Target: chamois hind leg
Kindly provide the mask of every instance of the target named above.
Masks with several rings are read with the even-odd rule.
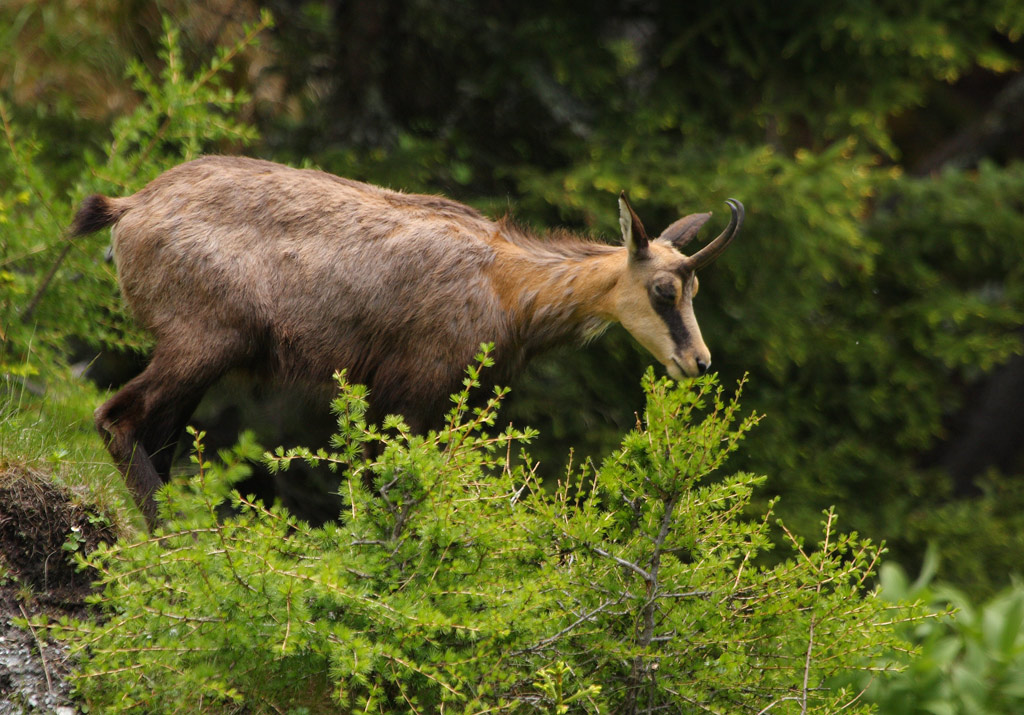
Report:
[[[203,342],[202,351],[173,349],[165,344],[159,344],[148,367],[96,410],[95,424],[137,504],[151,528],[157,522],[154,492],[168,480],[174,447],[181,430],[205,392],[236,360],[238,355],[226,347],[237,342],[208,340]],[[221,344],[222,350],[210,349],[215,344]]]

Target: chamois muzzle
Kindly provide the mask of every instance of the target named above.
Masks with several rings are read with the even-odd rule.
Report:
[[[725,200],[731,211],[731,218],[729,223],[722,233],[696,253],[689,257],[688,265],[691,270],[698,271],[713,262],[728,246],[737,235],[744,219],[745,213],[742,203],[734,198]]]

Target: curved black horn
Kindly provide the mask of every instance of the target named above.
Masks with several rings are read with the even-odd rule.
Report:
[[[729,224],[722,233],[696,253],[689,257],[690,268],[695,271],[707,266],[719,256],[737,235],[744,219],[745,211],[741,202],[731,198],[726,200],[726,204],[730,207],[732,214]]]

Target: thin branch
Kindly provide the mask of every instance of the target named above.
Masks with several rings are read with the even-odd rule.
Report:
[[[714,591],[702,590],[696,591],[659,594],[660,598],[686,598],[697,597],[706,599],[714,595]]]
[[[41,641],[26,612],[23,605],[19,602],[19,607],[28,624],[28,626],[36,642],[40,657],[45,678],[47,685],[47,692],[52,695],[53,691],[52,683],[47,661],[45,654],[43,641]]]
[[[800,700],[801,710],[801,715],[806,715],[809,690],[809,680],[811,661],[814,642],[815,619],[812,613],[810,620],[808,636],[808,642],[805,659],[803,676],[802,691]]]
[[[871,685],[874,681],[875,677],[873,674],[869,680],[868,685],[863,688],[857,695],[848,702],[841,707],[840,707],[838,713],[852,706],[859,701],[862,696],[864,696]]]
[[[800,700],[800,698],[796,696],[788,696],[776,700],[772,702],[764,708],[757,713],[757,715],[764,715],[769,712],[772,708],[781,703],[789,701]]]
[[[43,295],[48,288],[58,270],[74,245],[69,238],[65,237],[66,243],[46,274],[41,281],[29,303],[20,315],[20,319],[23,324],[28,324]]]
[[[639,566],[633,563],[612,554],[596,546],[592,546],[589,548],[599,555],[613,560],[620,565],[630,569],[642,577],[646,581],[651,584],[655,578],[648,572]]]
[[[801,715],[806,715],[809,692],[809,681],[812,657],[816,621],[815,614],[812,608],[808,631],[808,643],[805,657],[802,688],[802,696],[800,700],[801,708]],[[830,510],[827,515],[827,519],[825,523],[825,536],[822,548],[823,552],[827,553],[832,535],[832,528],[836,515]],[[816,588],[816,600],[820,596],[823,583],[819,576]],[[808,558],[808,561],[812,568],[820,574],[821,568],[815,568]]]
[[[511,655],[516,656],[541,650],[576,628],[581,624],[589,620],[609,606],[617,603],[620,599],[607,601],[589,612],[581,616],[574,622],[557,633],[541,640],[535,645],[515,652]]]

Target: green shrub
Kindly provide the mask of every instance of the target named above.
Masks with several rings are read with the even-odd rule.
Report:
[[[552,493],[544,490],[528,457],[511,458],[533,432],[495,428],[502,390],[480,408],[468,406],[479,367],[473,369],[442,430],[415,436],[395,417],[380,431],[365,424],[365,389],[345,384],[334,405],[340,426],[331,450],[281,450],[265,458],[280,469],[297,459],[330,464],[344,472],[345,506],[338,522],[317,529],[230,489],[258,448],[246,437],[216,465],[202,453],[202,433],[195,434],[195,477],[160,493],[165,525],[150,536],[95,551],[86,562],[99,573],[101,619],[51,623],[52,632],[70,641],[81,662],[76,692],[93,711],[198,712],[650,712],[866,712],[855,689],[825,687],[825,682],[896,646],[894,607],[867,588],[881,551],[865,539],[837,534],[834,514],[825,514],[823,540],[813,549],[790,537],[788,556],[772,567],[758,565],[769,544],[770,511],[754,522],[739,518],[761,478],[746,473],[720,477],[720,467],[758,418],[739,418],[737,398],[727,399],[711,377],[682,385],[645,376],[648,403],[643,422],[601,466],[572,468]],[[368,443],[376,459],[361,458]],[[234,509],[223,516],[225,497]]]

